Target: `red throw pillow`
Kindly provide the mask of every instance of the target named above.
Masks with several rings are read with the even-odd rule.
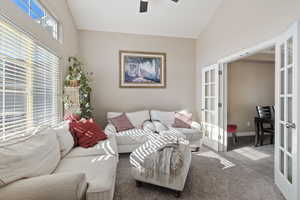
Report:
[[[67,114],[64,116],[64,120],[75,121],[79,121],[81,117],[79,116],[81,115],[75,114]]]
[[[88,120],[74,121],[70,123],[71,131],[75,136],[78,142],[78,145],[82,147],[87,148],[91,147],[97,144],[99,141],[107,139],[107,138],[106,134],[102,131],[101,127],[96,124],[91,118],[90,120]]]
[[[172,126],[175,128],[191,128],[192,120],[192,114],[190,113],[185,114],[179,113],[175,113],[175,122]]]
[[[125,113],[122,114],[122,115],[112,118],[109,119],[109,122],[113,124],[117,131],[117,132],[126,131],[124,130],[134,129],[134,127],[130,121]]]

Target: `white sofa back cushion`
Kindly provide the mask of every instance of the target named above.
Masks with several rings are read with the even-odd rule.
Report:
[[[59,126],[54,127],[55,132],[56,132],[59,143],[60,149],[61,157],[63,157],[70,152],[74,145],[74,141],[73,137],[69,131],[69,121],[63,121],[63,122],[58,125]]]
[[[25,140],[14,143],[7,145],[0,145],[0,187],[10,183],[17,180],[24,178],[34,177],[42,175],[46,175],[52,173],[55,169],[60,161],[60,157],[59,144],[57,140],[56,135],[53,128],[44,128],[35,134]]]
[[[154,121],[159,121],[165,125],[170,127],[170,125],[171,127],[173,123],[174,125],[175,117],[175,112],[170,112],[154,110],[151,110],[151,120]]]
[[[150,114],[148,110],[143,110],[145,111],[141,111],[126,113],[126,114],[128,118],[134,127],[138,128],[142,128],[144,122],[150,120]],[[124,113],[118,112],[108,112],[107,115],[107,119],[113,118],[118,116]]]

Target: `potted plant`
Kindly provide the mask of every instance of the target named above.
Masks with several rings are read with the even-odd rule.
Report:
[[[92,116],[92,110],[90,102],[90,94],[92,90],[91,89],[90,85],[92,73],[88,73],[83,70],[84,64],[75,57],[69,57],[68,61],[70,65],[69,66],[68,70],[69,70],[64,82],[65,87],[79,87],[79,97],[80,109],[81,117],[84,118],[91,118]],[[67,99],[68,98],[64,98],[65,100],[64,99],[65,108],[72,106],[67,104],[70,103]]]

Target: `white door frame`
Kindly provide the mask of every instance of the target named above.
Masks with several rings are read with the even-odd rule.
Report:
[[[228,67],[227,64],[231,62],[236,61],[242,58],[250,56],[260,51],[270,47],[276,46],[277,42],[281,40],[282,34],[279,34],[281,35],[272,39],[258,44],[250,48],[245,49],[240,51],[236,53],[218,60],[219,65],[222,66],[220,69],[222,72],[222,78],[219,79],[224,81],[223,82],[223,87],[220,87],[221,89],[224,88],[223,97],[219,98],[220,104],[221,102],[223,112],[222,117],[223,115],[224,119],[218,119],[222,121],[223,121],[223,131],[221,131],[221,135],[223,135],[223,140],[226,147],[228,142],[227,139],[227,133],[226,129],[227,125],[227,110],[228,110],[227,106],[227,101],[228,89],[227,85],[228,81],[227,72]],[[300,159],[298,159],[298,170],[294,170],[294,172],[297,171],[295,178],[295,180],[297,183],[297,188],[295,192],[295,196],[291,198],[291,200],[294,200],[294,197],[297,199],[300,195]],[[296,150],[297,153],[298,151],[298,158],[300,157],[300,137],[297,138],[298,146]],[[298,52],[297,51],[298,55],[297,54],[298,63],[300,60],[300,53]],[[297,119],[297,125],[299,125],[300,123],[300,119]],[[298,86],[300,83],[300,75],[298,78]],[[300,95],[300,87],[298,87],[298,95]],[[278,83],[275,82],[276,89],[277,91]],[[297,112],[299,112],[300,114],[300,106],[298,106],[298,108]],[[300,42],[298,39],[298,49],[300,46]],[[278,107],[278,101],[275,106]],[[296,130],[298,130],[297,134],[299,135],[299,129]],[[277,99],[277,94],[276,96],[275,94],[275,99]],[[279,75],[275,73],[275,76]],[[275,183],[277,184],[276,181],[275,179]],[[299,75],[299,71],[297,74]],[[277,55],[277,50],[276,53]],[[299,96],[298,99],[299,101]],[[275,93],[276,94],[276,90]]]
[[[227,91],[228,85],[228,74],[227,76],[228,68],[228,64],[226,63],[219,63],[219,110],[219,134],[221,146],[219,149],[219,151],[223,152],[227,151],[228,147],[227,130],[227,119],[228,105],[227,107],[228,99],[228,95]]]
[[[211,148],[216,151],[219,151],[220,148],[219,143],[220,138],[219,127],[219,111],[218,107],[219,97],[219,74],[218,76],[219,68],[219,64],[214,64],[202,68],[201,72],[202,76],[201,89],[202,87],[201,110],[201,114],[203,122],[203,127],[204,133],[203,140],[203,144]],[[211,80],[212,78],[213,76],[213,80]]]
[[[223,138],[223,142],[224,146],[222,151],[227,151],[228,143],[227,130],[228,114],[227,116],[228,108],[228,63],[230,63],[241,59],[255,54],[263,50],[271,47],[276,46],[276,42],[278,41],[278,37],[272,39],[258,44],[250,48],[246,49],[243,50],[231,55],[221,59],[218,62],[220,66],[221,74],[220,80],[223,80],[223,87],[220,87],[221,91],[223,88],[223,97],[218,99],[221,101],[219,102],[222,107],[223,115],[222,113],[223,119],[219,119],[219,120],[224,122],[221,127],[221,137]]]
[[[299,66],[300,56],[299,52],[300,46],[300,40],[299,36],[300,30],[300,21],[298,21],[288,28],[285,33],[283,33],[277,43],[276,50],[276,61],[277,59],[276,68],[276,103],[277,107],[276,111],[275,130],[276,134],[275,147],[275,182],[288,200],[299,200],[300,196],[299,190],[300,186],[299,182],[300,180],[299,170],[300,166],[299,164],[300,150],[299,144],[300,140],[298,127],[300,119],[299,118],[299,93],[300,95],[299,86]],[[297,135],[297,140],[293,137]],[[292,140],[287,140],[292,137]]]

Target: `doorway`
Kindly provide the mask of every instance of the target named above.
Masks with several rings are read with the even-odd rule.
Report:
[[[225,155],[229,156],[236,159],[244,165],[254,170],[265,177],[274,182],[274,134],[275,130],[274,123],[275,114],[273,109],[275,105],[275,45],[258,51],[258,52],[242,57],[227,64],[227,139],[228,143]],[[261,120],[261,124],[256,123],[261,114],[258,112],[271,113],[265,121]],[[262,138],[262,130],[264,134]],[[264,108],[263,111],[259,109]]]
[[[204,137],[207,141],[208,147],[213,140],[213,148],[218,151],[227,151],[229,143],[227,127],[228,123],[228,64],[235,61],[254,55],[265,49],[276,47],[275,54],[275,104],[274,108],[275,112],[274,129],[275,127],[274,142],[274,176],[275,183],[281,191],[287,200],[296,200],[300,199],[300,154],[300,136],[298,128],[300,121],[298,116],[300,112],[300,106],[298,106],[300,90],[300,69],[300,24],[299,21],[288,28],[286,32],[271,40],[222,59],[215,65],[218,72],[217,83],[216,99],[218,100],[217,107],[212,110],[217,119],[209,122],[210,116],[202,118],[204,125]],[[202,114],[205,113],[205,94],[202,103]],[[203,84],[203,93],[205,92],[205,84]],[[209,127],[215,127],[214,131]]]
[[[274,114],[273,110],[275,103],[275,45],[266,49],[261,50],[253,55],[243,57],[235,61],[228,63],[227,68],[227,132],[228,130],[227,138],[228,142],[227,151],[238,149],[245,147],[272,145],[274,144],[274,125],[266,122],[262,124],[263,128],[260,132],[264,131],[264,137],[261,137],[258,133],[258,123],[255,123],[255,118],[259,117],[259,108],[264,107],[260,112],[269,112],[270,108],[270,119],[274,119]]]

